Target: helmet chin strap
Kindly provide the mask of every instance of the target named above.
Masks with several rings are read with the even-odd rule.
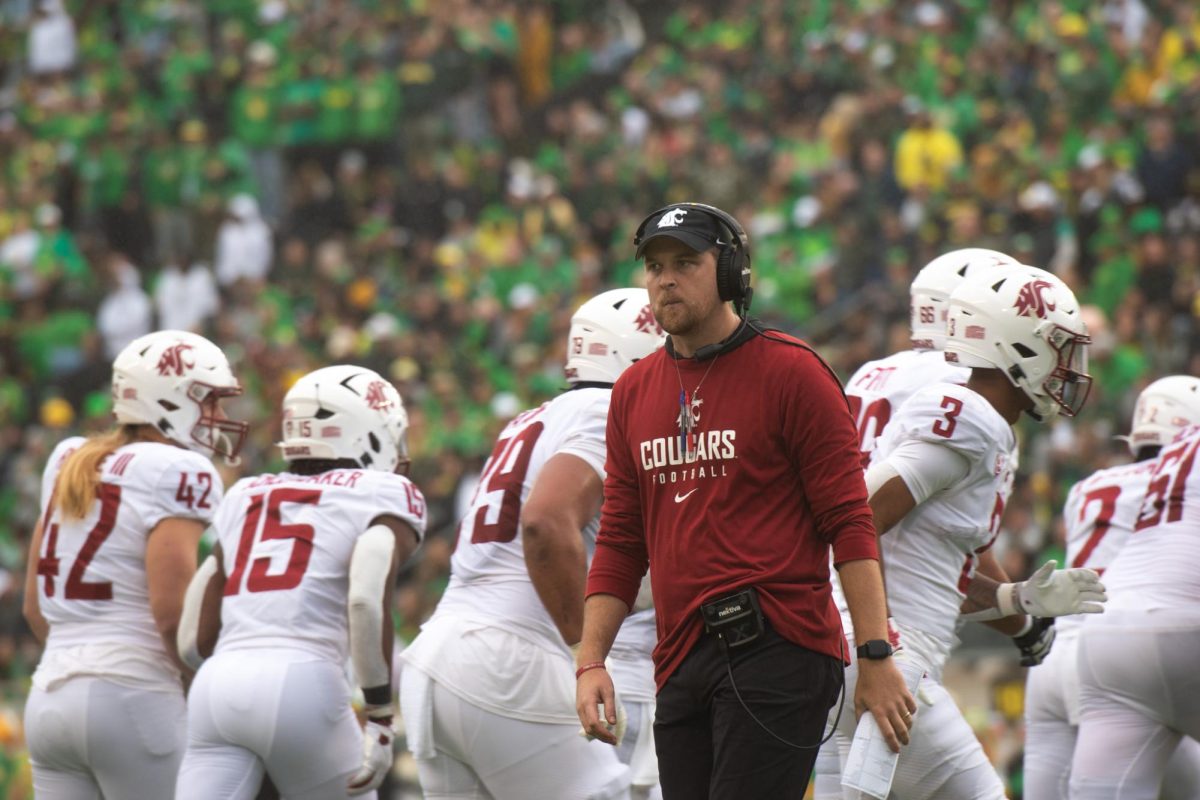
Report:
[[[214,427],[210,429],[214,432],[212,436],[214,446],[213,451],[220,454],[227,465],[235,468],[241,465],[242,461],[239,455],[228,455],[233,449],[233,443],[227,434],[219,428]],[[219,449],[214,445],[221,444]]]
[[[1057,416],[1060,409],[1060,404],[1054,398],[1047,395],[1033,395],[1029,398],[1033,401],[1033,408],[1027,410],[1028,415],[1040,423],[1044,423],[1052,419]]]

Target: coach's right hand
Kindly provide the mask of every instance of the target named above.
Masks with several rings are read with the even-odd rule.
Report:
[[[901,745],[909,744],[909,735],[917,705],[906,685],[903,677],[892,658],[874,660],[862,658],[857,660],[858,668],[855,696],[856,718],[868,710],[873,713],[882,734],[893,752],[899,752]]]
[[[584,733],[614,746],[619,743],[615,734],[618,720],[614,685],[606,669],[602,665],[586,669],[581,668],[577,680],[577,711]]]

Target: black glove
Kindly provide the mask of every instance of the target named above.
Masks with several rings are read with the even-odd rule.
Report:
[[[1055,618],[1051,617],[1046,618],[1034,616],[1030,618],[1031,624],[1028,630],[1023,634],[1013,637],[1013,641],[1021,653],[1020,665],[1024,667],[1036,666],[1042,663],[1049,654],[1056,635]]]

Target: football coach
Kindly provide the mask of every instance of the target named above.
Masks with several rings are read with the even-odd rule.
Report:
[[[588,578],[582,641],[577,657],[577,710],[586,732],[613,744],[616,718],[613,685],[603,662],[649,568],[658,620],[655,675],[658,692],[654,730],[663,794],[667,800],[803,797],[828,713],[837,700],[848,655],[830,584],[830,551],[850,608],[856,642],[867,648],[854,701],[855,712],[871,711],[894,751],[907,741],[915,704],[890,656],[885,597],[855,429],[838,379],[816,353],[799,340],[764,327],[750,317],[750,240],[741,225],[723,210],[697,203],[676,203],[651,213],[634,234],[654,315],[669,335],[666,346],[631,366],[615,384],[607,427],[608,462],[600,529]]]

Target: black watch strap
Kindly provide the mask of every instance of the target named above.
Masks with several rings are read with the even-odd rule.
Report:
[[[875,640],[870,640],[858,646],[856,650],[857,655],[860,659],[879,660],[885,659],[889,657],[893,654],[893,649],[889,642],[885,640],[877,639]]]

